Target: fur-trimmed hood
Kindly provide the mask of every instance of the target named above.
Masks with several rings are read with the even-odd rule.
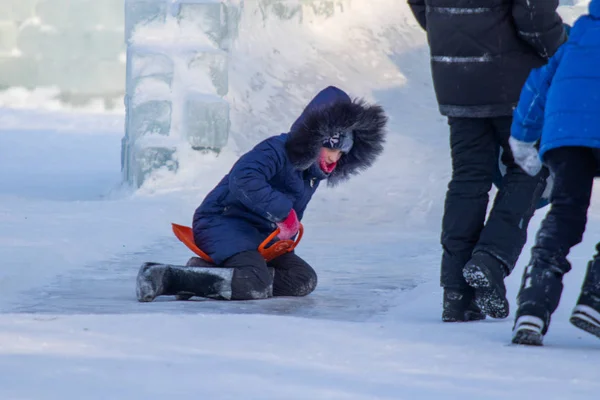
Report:
[[[324,141],[332,137],[337,133],[351,131],[353,135],[353,146],[347,154],[343,154],[334,170],[328,177],[328,185],[333,186],[370,167],[382,152],[385,139],[387,118],[382,107],[378,105],[370,105],[361,99],[352,99],[343,91],[333,86],[329,86],[318,93],[291,127],[286,144],[286,153],[293,164],[297,169],[306,170],[317,161]]]

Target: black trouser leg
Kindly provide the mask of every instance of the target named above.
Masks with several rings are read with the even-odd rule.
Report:
[[[223,268],[233,268],[233,274],[231,286],[232,293],[231,300],[237,300],[263,299],[273,296],[273,276],[263,256],[257,251],[247,251],[235,255],[224,261],[222,265]]]
[[[551,265],[563,274],[571,270],[571,266],[566,257],[572,248],[581,242],[587,221],[587,212],[590,202],[594,178],[597,168],[597,162],[593,150],[588,148],[574,147],[563,147],[546,152],[545,159],[554,177],[554,187],[550,198],[551,202],[551,208],[542,223],[537,235],[535,245],[532,249],[532,264],[538,261],[547,265]]]
[[[467,289],[468,286],[463,276],[463,268],[470,258],[479,238],[484,225],[485,219],[494,172],[497,164],[497,150],[492,124],[486,119],[464,118],[449,118],[450,132],[450,142],[452,162],[452,178],[448,186],[442,223],[441,243],[443,248],[443,253],[441,269],[441,285],[446,288]]]
[[[527,228],[542,194],[545,188],[545,180],[548,173],[545,167],[537,176],[532,177],[523,171],[515,162],[509,144],[510,131],[512,119],[511,117],[491,119],[497,144],[503,149],[502,160],[507,169],[484,228],[475,247],[474,252],[485,251],[501,261],[506,269],[505,273],[509,274],[513,269],[527,240]]]
[[[541,225],[536,237],[536,242],[531,252],[531,260],[524,272],[517,300],[519,306],[515,327],[516,333],[529,328],[519,325],[520,318],[538,317],[541,321],[539,331],[535,343],[540,345],[542,336],[547,332],[553,312],[558,308],[563,288],[562,277],[572,268],[567,258],[571,248],[581,242],[587,219],[587,210],[589,206],[594,176],[598,167],[594,150],[588,148],[572,147],[564,147],[548,151],[545,155],[545,160],[554,178],[554,186],[550,197],[551,207]],[[514,341],[518,342],[521,338],[516,335]]]
[[[311,266],[296,254],[292,252],[281,255],[268,263],[267,266],[274,268],[273,296],[305,296],[311,293],[317,287],[317,274]]]

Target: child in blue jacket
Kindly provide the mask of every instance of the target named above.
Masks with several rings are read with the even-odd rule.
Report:
[[[589,6],[589,14],[579,18],[572,28],[569,39],[549,61],[547,65],[531,73],[522,91],[519,104],[515,111],[510,142],[517,163],[530,175],[536,175],[542,168],[542,163],[546,164],[555,182],[550,199],[551,207],[539,230],[529,263],[524,272],[518,298],[518,306],[512,341],[516,344],[541,345],[550,323],[551,316],[558,306],[563,288],[562,277],[572,268],[567,258],[571,248],[581,242],[585,229],[593,182],[600,168],[600,0],[592,0]],[[570,318],[572,324],[600,338],[600,243],[597,247],[598,252],[588,264],[580,296]]]
[[[195,258],[185,266],[180,266],[146,263],[140,269],[137,280],[138,301],[151,301],[158,295],[176,295],[184,299],[194,296],[225,300],[263,299],[273,296],[306,296],[316,288],[317,277],[313,268],[292,251],[267,262],[256,249],[275,229],[280,228],[279,240],[292,239],[297,233],[307,205],[322,181],[333,186],[370,167],[382,151],[387,119],[381,106],[367,104],[361,100],[353,100],[340,89],[330,86],[318,93],[291,127],[290,132],[270,137],[257,145],[237,161],[231,170],[207,196],[195,212],[193,220],[194,239],[198,247],[210,256],[216,265],[212,265]]]

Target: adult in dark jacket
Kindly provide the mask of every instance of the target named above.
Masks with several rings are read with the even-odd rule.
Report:
[[[197,246],[210,256],[216,265],[188,267],[146,263],[140,268],[137,281],[137,293],[139,301],[152,301],[157,295],[174,295],[181,294],[227,300],[259,299],[274,296],[305,296],[316,288],[317,278],[315,271],[295,253],[287,253],[267,263],[257,248],[276,228],[280,229],[279,239],[288,239],[295,236],[308,203],[322,181],[334,186],[371,166],[382,151],[387,119],[381,106],[367,104],[361,100],[353,100],[342,90],[330,86],[318,93],[291,127],[290,133],[269,137],[239,159],[231,170],[207,196],[195,212],[193,220],[194,237]]]
[[[444,292],[442,320],[451,322],[482,319],[486,314],[495,318],[505,318],[510,313],[503,279],[511,273],[526,241],[528,224],[545,187],[547,174],[546,169],[534,177],[526,174],[514,161],[508,141],[514,108],[517,104],[522,86],[531,70],[544,65],[566,39],[563,23],[556,11],[558,0],[408,0],[414,15],[427,34],[430,47],[433,82],[441,114],[448,117],[453,172],[446,197],[441,239],[443,254],[441,266],[441,282]],[[500,154],[506,170],[487,221],[486,216],[489,197]]]

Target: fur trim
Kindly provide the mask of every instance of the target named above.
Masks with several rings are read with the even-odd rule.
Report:
[[[371,166],[382,152],[385,141],[385,128],[388,119],[382,107],[378,105],[368,105],[363,99],[356,99],[352,101],[340,101],[308,111],[303,115],[301,123],[294,125],[286,143],[286,151],[291,161],[297,169],[306,170],[317,161],[324,140],[342,130],[352,130],[354,143],[349,153],[342,155],[335,169],[328,177],[328,186],[334,186],[367,169]]]

